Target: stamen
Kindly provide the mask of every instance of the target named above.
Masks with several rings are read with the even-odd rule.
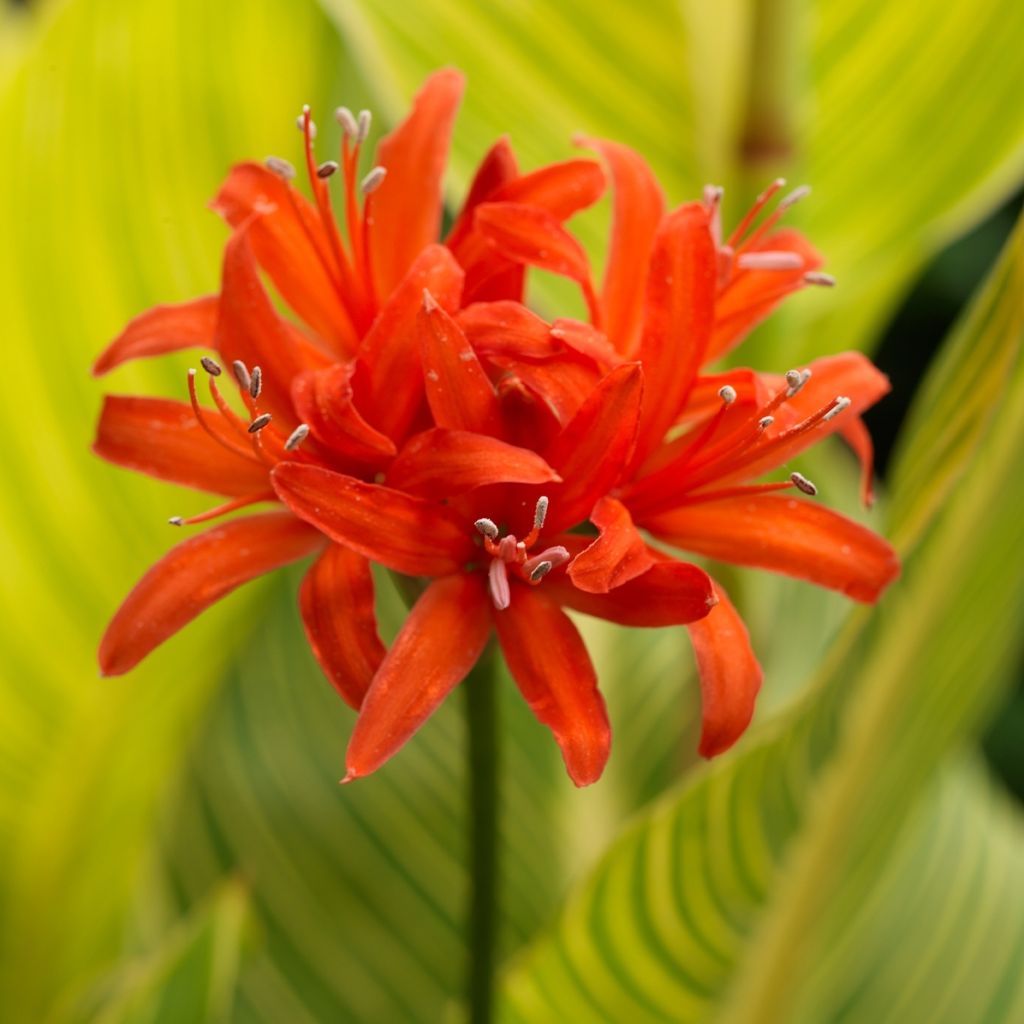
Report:
[[[220,365],[214,360],[207,356],[203,356],[200,361],[203,368],[207,373],[214,377],[219,376],[222,372]]]
[[[245,363],[241,360],[234,360],[232,364],[233,373],[238,383],[243,390],[248,392],[252,385],[251,377]]]
[[[768,202],[786,183],[785,179],[780,177],[776,179],[756,198],[755,202],[728,239],[727,244],[731,247],[735,248],[758,215]]]
[[[796,188],[779,202],[776,212],[781,214],[811,193],[811,187],[805,184]]]
[[[254,400],[259,398],[262,390],[262,372],[260,366],[255,366],[251,372],[250,379],[250,384],[248,390],[249,394]]]
[[[173,516],[168,519],[168,524],[173,525],[179,527],[183,526],[184,522],[183,517],[179,516]]]
[[[363,178],[360,185],[360,189],[363,195],[369,195],[376,191],[382,184],[387,174],[387,169],[382,166],[376,166]]]
[[[523,563],[522,570],[526,577],[532,581],[541,578],[554,568],[567,562],[571,557],[567,549],[560,545],[555,545],[541,552]],[[535,576],[538,569],[545,564],[549,566],[539,576]]]
[[[538,498],[535,509],[533,528],[538,531],[543,528],[549,505],[549,499],[545,495]]]
[[[328,160],[319,165],[316,172],[318,178],[323,179],[328,179],[339,170],[339,165],[336,161]]]
[[[506,562],[499,558],[492,558],[488,572],[488,584],[493,603],[498,610],[503,610],[509,607],[511,596]]]
[[[264,429],[271,422],[272,418],[271,413],[264,413],[259,416],[248,425],[247,429],[250,434],[254,434]]]
[[[537,565],[529,575],[529,579],[531,583],[536,583],[543,579],[553,568],[552,562],[545,560],[537,564]]]
[[[519,554],[519,543],[514,535],[505,535],[498,543],[497,557],[503,561],[510,563],[516,561]]]
[[[265,166],[273,173],[285,181],[290,181],[296,177],[296,171],[293,165],[288,161],[282,158],[274,156],[268,156],[265,161]]]
[[[786,393],[786,398],[792,398],[803,388],[810,376],[810,370],[801,371],[791,370],[786,372],[785,377],[788,387]]]
[[[757,270],[781,271],[801,269],[804,262],[802,257],[795,253],[780,251],[766,251],[739,254],[737,258],[737,264],[740,269]]]
[[[836,279],[830,274],[815,271],[803,274],[803,282],[809,285],[827,287],[834,287],[836,283]]]
[[[499,533],[498,527],[494,522],[487,518],[481,518],[474,522],[475,528],[485,537],[491,540],[497,540]]]
[[[737,398],[737,392],[731,385],[724,385],[719,389],[718,394],[725,406],[733,404]]]
[[[284,447],[287,451],[292,451],[296,450],[309,434],[311,428],[306,424],[300,424],[289,436],[285,442]]]
[[[818,493],[817,488],[811,481],[798,472],[793,472],[790,476],[791,482],[803,493],[809,496],[814,496]]]
[[[770,415],[767,415],[758,420],[758,425],[761,430],[765,430],[775,422],[774,417]]]
[[[372,115],[369,110],[363,109],[358,113],[357,130],[355,134],[355,141],[360,144],[365,141],[368,136],[371,127],[372,119]]]
[[[703,187],[703,198],[705,206],[712,212],[719,205],[724,195],[724,187],[708,184]]]
[[[833,419],[851,405],[851,398],[844,396],[838,396],[835,400],[833,407],[822,417],[825,422]]]
[[[296,126],[300,132],[305,132],[305,121],[310,112],[310,108],[308,104],[303,106],[303,112],[297,117]],[[315,140],[317,136],[317,130],[316,125],[310,118],[309,123],[309,135],[311,140]]]
[[[358,140],[359,129],[355,118],[350,109],[344,106],[340,106],[335,111],[335,119],[349,137]]]

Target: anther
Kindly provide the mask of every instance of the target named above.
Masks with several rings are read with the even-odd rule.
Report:
[[[790,480],[798,490],[809,496],[814,496],[818,493],[817,488],[811,481],[798,472],[793,472],[790,476]]]
[[[183,526],[184,522],[183,517],[179,516],[173,516],[168,519],[168,524],[179,527]]]
[[[810,371],[804,371],[790,370],[786,372],[785,377],[788,387],[786,393],[786,398],[791,398],[797,394],[803,387],[810,377]]]
[[[549,505],[549,499],[545,495],[538,498],[536,505],[533,524],[534,530],[539,530],[543,528]]]
[[[706,184],[703,190],[703,197],[705,205],[712,211],[720,203],[724,195],[724,187]]]
[[[836,283],[836,279],[830,274],[815,271],[803,274],[803,282],[810,285],[825,287],[834,287]]]
[[[805,184],[796,188],[778,203],[777,212],[781,213],[806,197],[811,191],[811,187]]]
[[[529,575],[530,582],[536,583],[543,579],[554,567],[552,562],[545,560],[538,564]]]
[[[480,534],[493,541],[497,539],[499,535],[499,531],[497,525],[491,520],[487,518],[482,518],[475,521],[474,525]]]
[[[321,179],[325,179],[329,178],[339,170],[339,164],[335,161],[329,160],[320,164],[316,171],[317,177]]]
[[[349,108],[342,106],[335,109],[335,119],[349,137],[357,139],[359,130],[356,120]]]
[[[245,364],[242,360],[234,360],[232,364],[232,369],[235,377],[242,390],[249,391],[252,383],[250,374]]]
[[[825,422],[833,419],[851,405],[851,398],[844,396],[838,396],[835,400],[835,405],[822,417]]]
[[[365,195],[369,195],[378,189],[384,181],[388,170],[382,166],[375,166],[362,180],[360,186],[361,192]]]
[[[742,269],[779,271],[800,269],[803,265],[803,259],[799,254],[783,251],[761,251],[749,253],[741,253],[737,259],[737,266]]]
[[[309,434],[311,428],[306,424],[300,424],[289,436],[285,442],[284,447],[287,451],[292,451],[296,450]]]
[[[766,415],[758,421],[758,425],[761,430],[764,430],[771,426],[774,422],[774,417],[770,415]]]
[[[730,405],[736,401],[737,397],[737,392],[731,385],[724,385],[719,389],[718,394],[722,401],[726,406]]]
[[[247,428],[248,433],[253,434],[257,433],[262,430],[271,422],[272,418],[271,413],[264,413],[259,416],[250,423]]]
[[[365,141],[369,133],[372,121],[372,116],[370,110],[364,109],[358,113],[357,128],[355,139],[357,143],[361,143]]]
[[[296,122],[296,126],[300,132],[304,132],[305,128],[305,116],[309,111],[308,105],[303,107],[303,113],[298,116]],[[311,140],[316,139],[317,131],[315,123],[311,120],[309,124],[310,138]]]
[[[222,369],[218,363],[210,357],[206,356],[203,356],[200,361],[203,368],[210,376],[217,377],[222,373]]]
[[[290,181],[296,177],[296,172],[294,166],[288,161],[282,158],[274,156],[268,156],[265,161],[265,166],[274,174],[286,181]]]
[[[255,399],[259,398],[262,390],[262,372],[260,366],[255,366],[251,372],[250,378],[250,382],[248,390],[251,397]]]

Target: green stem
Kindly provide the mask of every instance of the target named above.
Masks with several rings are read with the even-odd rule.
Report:
[[[489,645],[463,685],[466,696],[469,813],[468,822],[471,887],[467,919],[468,965],[466,987],[470,1024],[491,1024],[493,1018],[495,954],[497,925],[498,844],[498,779],[496,667],[497,661],[493,645]]]

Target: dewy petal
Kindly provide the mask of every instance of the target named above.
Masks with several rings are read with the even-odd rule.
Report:
[[[459,257],[461,246],[471,231],[474,211],[479,204],[489,199],[496,189],[518,176],[518,165],[508,137],[503,136],[492,147],[483,158],[475,174],[462,207],[444,243]]]
[[[353,380],[358,407],[370,423],[397,442],[403,440],[423,401],[423,380],[416,324],[424,299],[424,290],[429,291],[437,305],[450,313],[458,307],[463,283],[463,272],[448,249],[437,244],[427,246],[415,259],[405,277],[384,304],[360,349],[357,373]]]
[[[502,483],[540,484],[560,480],[558,475],[536,452],[509,444],[493,437],[466,432],[438,428],[412,437],[388,469],[386,482],[389,487],[424,497],[449,498],[481,486]]]
[[[705,618],[688,625],[699,673],[702,699],[702,733],[699,748],[701,756],[711,758],[727,750],[743,733],[751,721],[756,698],[762,682],[763,673],[751,647],[746,626],[719,583],[714,586],[718,603]]]
[[[530,359],[543,359],[556,355],[560,348],[552,334],[550,325],[519,302],[505,300],[501,301],[473,303],[458,312],[456,320],[475,351],[486,356],[507,355]]]
[[[115,464],[165,480],[217,494],[240,496],[270,489],[266,465],[230,452],[211,438],[199,424],[190,405],[160,398],[111,395],[105,398],[92,451]],[[237,437],[219,415],[208,417],[209,426],[230,442],[237,443]]]
[[[640,464],[661,441],[666,431],[676,420],[703,363],[713,321],[716,274],[716,254],[710,230],[709,215],[703,204],[693,203],[683,206],[665,217],[656,235],[650,263],[646,289],[644,322],[640,346],[640,357],[648,384],[634,458],[634,464]]]
[[[567,616],[541,592],[525,586],[515,586],[508,607],[492,614],[509,671],[536,718],[550,728],[561,749],[568,773],[577,786],[588,785],[600,779],[610,751],[611,733],[604,701],[598,689],[595,671],[579,633]]]
[[[476,550],[466,524],[446,507],[382,486],[366,483],[321,467],[293,462],[282,462],[271,473],[272,482],[280,498],[301,518],[315,526],[337,543],[344,544],[387,567],[410,576],[439,576],[458,571]]]
[[[598,501],[590,516],[590,520],[600,531],[599,537],[574,559],[569,569],[570,578],[579,589],[595,593],[604,593],[646,572],[655,563],[644,540],[634,526],[628,510],[622,503],[606,495]]]
[[[92,371],[95,376],[101,376],[122,363],[136,358],[160,355],[192,347],[213,348],[218,305],[218,296],[207,296],[179,304],[156,306],[134,318],[95,361]]]
[[[511,356],[497,355],[491,357],[489,361],[506,375],[516,379],[545,403],[553,412],[560,423],[567,424],[576,414],[601,380],[601,374],[591,360],[571,351],[564,351],[555,356],[540,362],[520,359]]]
[[[249,237],[256,260],[267,273],[286,302],[339,355],[353,355],[359,340],[347,307],[354,297],[344,297],[331,273],[326,269],[324,258],[332,259],[330,243],[317,211],[297,190],[266,168],[250,162],[234,166],[211,205],[235,230],[247,224]]]
[[[379,669],[364,700],[347,753],[347,781],[370,774],[395,754],[428,718],[456,685],[461,682],[477,662],[490,632],[489,606],[480,575],[457,574],[434,581],[416,602]]]
[[[144,575],[118,610],[105,633],[99,648],[99,662],[103,675],[119,675],[132,669],[140,660],[220,598],[251,579],[310,554],[323,544],[323,538],[313,529],[286,512],[237,519],[220,524],[177,545]]]
[[[369,564],[365,557],[339,544],[330,544],[305,575],[300,591],[300,607],[307,639],[326,676],[349,705],[358,710],[386,651],[378,635],[374,604],[374,584]]]
[[[576,142],[597,150],[605,161],[611,175],[614,196],[612,233],[601,296],[602,326],[615,349],[629,359],[636,356],[644,314],[644,289],[654,238],[663,215],[665,203],[661,188],[647,164],[635,151],[619,143],[580,137]]]
[[[385,182],[373,197],[369,228],[370,257],[377,296],[387,296],[402,282],[419,253],[439,237],[442,213],[442,181],[455,117],[464,87],[464,77],[453,69],[440,69],[428,78],[414,99],[411,113],[378,146],[375,164],[388,170]]]
[[[425,300],[417,318],[417,324],[427,400],[437,426],[498,436],[503,433],[500,405],[493,386],[481,366],[476,354],[458,324],[430,298]]]
[[[899,561],[893,548],[880,537],[848,518],[807,500],[760,495],[746,495],[684,506],[643,520],[641,524],[657,536],[673,545],[727,562],[764,568],[800,578],[841,592],[858,601],[873,602],[899,574]]]

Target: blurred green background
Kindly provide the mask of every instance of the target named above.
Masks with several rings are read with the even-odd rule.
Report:
[[[800,295],[741,352],[743,360],[774,371],[847,346],[871,351],[897,387],[872,417],[886,488],[867,522],[891,536],[906,558],[904,579],[874,612],[765,574],[729,574],[767,672],[754,730],[714,765],[695,765],[697,698],[686,637],[586,626],[616,728],[613,758],[601,784],[579,793],[507,679],[502,689],[502,1021],[1007,1022],[1024,1019],[1024,827],[1005,782],[1024,792],[1024,705],[1020,693],[1024,583],[1024,239],[1018,227],[1024,159],[1024,6],[1015,0],[848,2],[655,0],[642,6],[532,0],[393,2],[366,0],[55,0],[7,6],[0,34],[0,115],[4,141],[0,283],[7,357],[0,633],[0,1015],[3,1022],[369,1022],[458,1020],[464,945],[463,733],[456,699],[372,781],[338,789],[350,719],[306,651],[295,607],[295,573],[249,586],[203,617],[126,678],[98,680],[94,650],[104,624],[135,579],[171,542],[165,518],[201,509],[203,498],[100,464],[87,451],[103,391],[182,394],[186,357],[126,368],[101,383],[87,373],[95,353],[139,310],[216,289],[224,229],[205,205],[233,161],[299,153],[294,116],[309,101],[329,139],[333,106],[372,107],[380,133],[400,115],[427,70],[454,63],[470,77],[447,180],[454,203],[489,142],[507,132],[526,167],[570,156],[576,130],[626,141],[649,158],[673,202],[694,196],[706,180],[727,185],[727,221],[777,172],[815,188],[793,217],[825,254],[840,287]],[[855,466],[838,444],[805,462],[831,504],[857,516]],[[575,222],[600,265],[606,209]],[[567,301],[551,282],[537,282],[540,306]],[[380,613],[393,632],[402,606],[385,593]]]

